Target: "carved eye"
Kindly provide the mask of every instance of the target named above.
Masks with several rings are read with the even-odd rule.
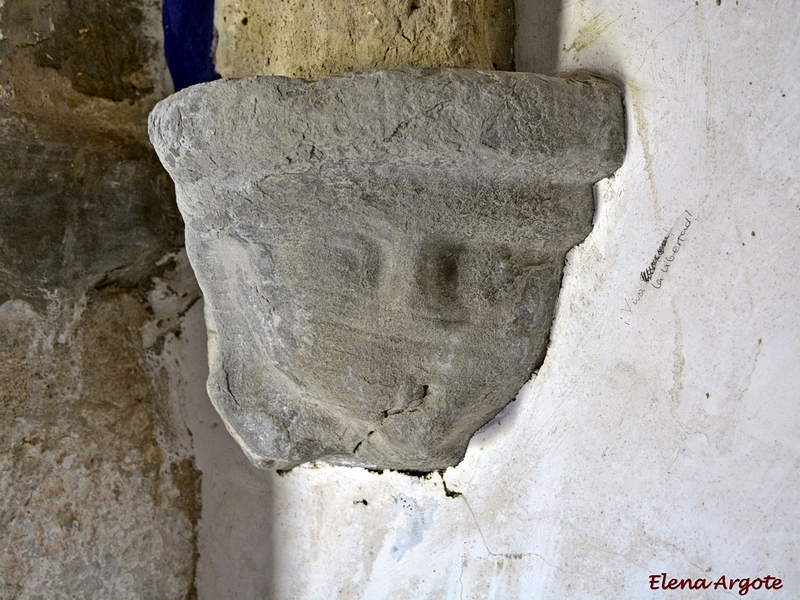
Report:
[[[316,258],[325,260],[327,264],[322,267],[331,275],[333,275],[338,283],[353,284],[357,284],[365,267],[366,257],[356,248],[342,244],[330,248],[328,253],[325,257],[319,256]]]
[[[316,238],[306,239],[299,250],[302,254],[300,258],[304,268],[303,276],[311,279],[306,282],[314,287],[323,288],[325,292],[340,295],[355,296],[374,293],[379,281],[383,262],[380,248],[377,243],[362,235],[340,236],[326,235]]]
[[[420,287],[424,290],[430,302],[446,304],[457,300],[459,277],[459,259],[462,249],[459,245],[430,245],[422,249],[420,257],[419,270],[418,274]]]
[[[514,260],[511,252],[505,246],[491,249],[474,257],[475,264],[474,268],[482,297],[489,302],[493,303],[507,299],[513,292],[514,286],[520,274],[520,267]]]

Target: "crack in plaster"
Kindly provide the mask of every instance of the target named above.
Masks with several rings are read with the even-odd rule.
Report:
[[[615,551],[600,547],[590,543],[585,542],[587,546],[601,552],[605,553],[622,558],[628,563],[635,566],[639,568],[647,573],[651,573],[651,570],[637,563],[626,555]]]
[[[681,548],[674,544],[670,542],[666,542],[666,545],[672,548],[680,553],[688,563],[702,573],[706,573],[710,572],[711,568],[704,569],[690,560],[686,554]]]
[[[516,559],[533,556],[539,559],[550,567],[562,572],[566,572],[564,569],[550,562],[541,555],[532,551],[518,553],[504,552],[493,552],[490,548],[482,531],[474,512],[463,494],[459,496],[464,502],[472,517],[473,521],[481,539],[485,549],[489,556],[494,557]],[[463,565],[462,570],[463,573]]]
[[[667,25],[657,34],[653,38],[643,53],[641,62],[637,68],[633,73],[632,77],[636,77],[646,62],[648,54],[655,44],[656,40],[679,21],[691,10],[698,7],[700,5],[696,4],[695,5],[691,5],[685,10],[674,20]]]

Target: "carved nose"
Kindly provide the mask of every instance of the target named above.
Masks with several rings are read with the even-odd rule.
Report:
[[[455,324],[467,321],[467,312],[460,301],[461,259],[464,246],[444,240],[429,237],[415,250],[395,253],[392,268],[392,276],[386,291],[390,297],[384,305],[391,310],[400,312],[412,319],[447,324]],[[414,248],[409,242],[408,247]]]
[[[423,245],[418,255],[415,268],[418,297],[417,313],[423,318],[448,323],[457,323],[465,321],[467,316],[466,311],[460,302],[461,256],[464,250],[462,245],[429,237]]]

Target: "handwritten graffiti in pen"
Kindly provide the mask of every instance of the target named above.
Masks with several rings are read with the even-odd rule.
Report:
[[[669,235],[664,237],[664,238],[658,248],[656,253],[649,266],[645,270],[641,272],[641,280],[646,283],[650,282],[654,273],[655,273],[658,262],[663,255],[667,243],[669,239]]]
[[[624,298],[625,307],[620,309],[623,313],[622,318],[626,325],[630,325],[628,318],[636,305],[640,302],[648,288],[661,289],[668,272],[686,242],[688,232],[694,217],[687,209],[682,216],[682,222],[678,225],[679,229],[677,235],[674,234],[675,228],[661,241],[650,263],[640,274],[641,284],[632,299]],[[673,239],[671,246],[669,241]]]

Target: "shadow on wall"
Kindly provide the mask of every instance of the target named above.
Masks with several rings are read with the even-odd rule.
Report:
[[[272,569],[275,553],[272,542],[272,524],[278,515],[272,511],[273,473],[259,470],[252,466],[228,432],[207,396],[204,385],[208,376],[206,345],[206,331],[201,301],[189,310],[182,324],[184,336],[170,340],[170,351],[181,358],[178,369],[186,381],[185,396],[185,425],[191,430],[197,468],[202,471],[202,511],[198,535],[197,587],[200,599],[240,598],[244,600],[270,597],[268,587],[274,576]]]
[[[556,75],[560,53],[558,45],[561,17],[562,0],[516,0],[515,4],[516,18],[516,31],[514,52],[516,65],[525,65],[530,72],[547,75]]]

